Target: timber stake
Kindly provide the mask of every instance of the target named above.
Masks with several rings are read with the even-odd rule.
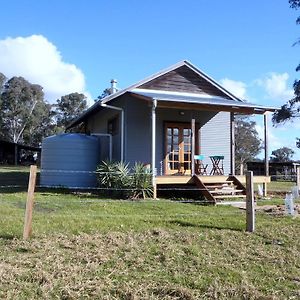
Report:
[[[30,173],[28,187],[27,200],[26,205],[25,218],[24,225],[23,238],[24,240],[28,239],[31,235],[32,231],[32,216],[34,201],[34,194],[36,182],[36,180],[37,166],[31,164],[30,169]]]
[[[254,198],[253,179],[253,172],[251,171],[247,171],[246,176],[246,231],[249,232],[254,232],[255,230],[255,207]]]

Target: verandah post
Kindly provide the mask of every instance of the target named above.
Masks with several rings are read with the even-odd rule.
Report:
[[[194,176],[195,174],[195,121],[194,117],[191,121],[191,175]]]
[[[234,112],[231,112],[230,115],[230,121],[231,139],[231,171],[231,175],[235,175],[235,125]]]
[[[155,99],[153,99],[152,110],[152,164],[151,168],[152,170],[152,178],[153,194],[153,198],[156,199],[157,197],[156,177],[156,114],[157,100]]]
[[[268,134],[268,115],[266,112],[264,115],[264,148],[265,172],[265,176],[268,177],[269,175],[269,151]],[[263,189],[264,197],[268,196],[267,195],[267,184],[266,179],[263,184]]]
[[[30,168],[30,173],[28,186],[28,190],[26,206],[25,217],[24,225],[23,238],[25,240],[29,238],[32,232],[32,217],[34,201],[34,194],[36,182],[37,166],[35,165],[31,165]]]

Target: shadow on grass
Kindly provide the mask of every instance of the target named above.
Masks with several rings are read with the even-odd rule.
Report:
[[[0,193],[14,193],[23,192],[27,191],[28,187],[29,173],[28,171],[17,171],[9,172],[4,171],[6,172],[0,172]],[[39,182],[39,173],[37,173],[37,185]]]
[[[0,239],[7,240],[13,240],[15,238],[20,238],[18,236],[10,234],[0,234]]]
[[[108,194],[102,191],[97,190],[81,189],[77,189],[57,188],[48,188],[38,187],[35,191],[41,193],[41,195],[46,196],[50,196],[54,194],[67,195],[71,195],[76,197],[79,199],[101,199],[103,200],[112,198],[108,196]],[[118,199],[116,198],[116,200],[120,200]]]
[[[93,199],[108,199],[107,194],[102,191],[93,190],[93,191],[86,189],[75,189],[59,188],[39,187],[39,181],[37,181],[37,187],[35,188],[35,192],[40,193],[45,196],[56,194],[77,196],[78,198]],[[28,182],[25,183],[25,181],[21,182],[15,181],[7,182],[9,181],[3,182],[1,180],[1,175],[0,177],[0,194],[11,194],[16,193],[27,192],[28,188]]]
[[[0,189],[0,194],[10,194],[17,193],[26,192],[28,188],[27,186],[1,186]]]
[[[220,226],[204,224],[197,224],[190,222],[179,220],[173,220],[169,222],[169,223],[173,225],[177,225],[183,227],[191,227],[208,229],[225,230],[239,231],[239,232],[243,231],[243,229],[230,226]]]

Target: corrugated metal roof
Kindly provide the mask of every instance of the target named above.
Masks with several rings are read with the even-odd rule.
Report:
[[[100,103],[105,103],[109,102],[114,99],[121,96],[126,93],[131,91],[139,86],[148,82],[182,66],[186,66],[195,72],[200,76],[204,78],[209,82],[225,93],[233,99],[240,100],[240,99],[232,94],[220,85],[210,77],[202,71],[186,60],[183,60],[157,73],[150,76],[145,79],[138,82],[132,85],[127,88],[121,90],[98,101],[82,114],[67,126],[67,128],[71,128],[79,123],[93,113],[99,109]]]
[[[193,71],[213,85],[221,91],[227,95],[234,101],[238,102],[242,102],[242,100],[231,93],[202,71],[188,61],[187,60],[183,60],[174,65],[159,72],[126,88],[121,90],[98,101],[77,118],[66,128],[71,128],[80,123],[90,115],[97,111],[100,107],[100,103],[107,103],[125,94],[126,93],[131,92],[135,89],[142,85],[171,71],[181,67],[186,66]],[[279,108],[270,108],[271,111],[277,110]],[[217,96],[213,98],[218,98]],[[269,109],[264,109],[267,110]]]
[[[209,94],[198,94],[175,92],[163,91],[159,90],[141,89],[136,88],[136,89],[131,90],[132,93],[138,95],[149,98],[154,99],[161,101],[176,102],[194,104],[199,104],[215,106],[222,106],[246,108],[255,109],[253,110],[274,111],[278,109],[274,107],[269,107],[253,104],[252,103],[233,100],[230,100],[222,97],[207,95]]]

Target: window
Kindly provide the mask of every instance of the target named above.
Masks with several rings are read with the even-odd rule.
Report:
[[[117,116],[113,118],[109,120],[108,119],[107,128],[107,133],[112,134],[110,135],[114,135],[118,134],[119,130],[119,120],[118,116]]]

